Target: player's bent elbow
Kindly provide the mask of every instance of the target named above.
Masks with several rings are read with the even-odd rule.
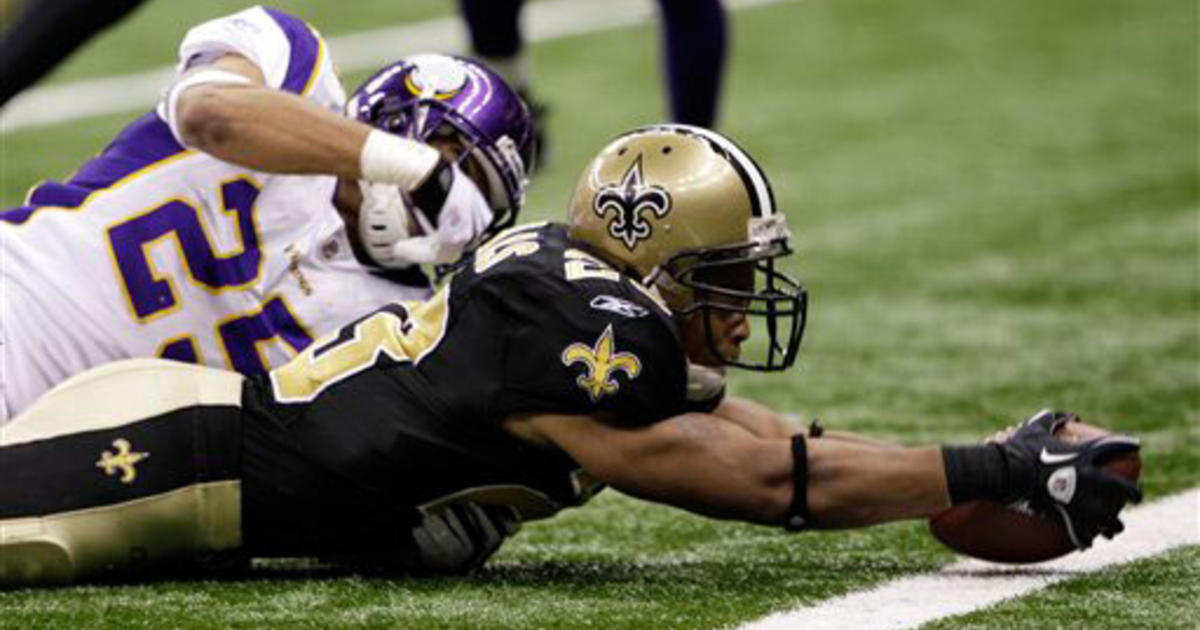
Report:
[[[176,112],[177,129],[184,143],[188,146],[207,152],[211,152],[229,142],[232,134],[234,112],[232,106],[224,96],[220,87],[203,85],[191,88],[180,96]]]

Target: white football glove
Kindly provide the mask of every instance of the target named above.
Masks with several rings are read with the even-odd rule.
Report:
[[[400,268],[418,264],[448,264],[456,261],[492,222],[493,211],[475,183],[455,164],[445,166],[451,171],[449,186],[438,194],[426,196],[441,204],[436,208],[419,208],[394,185],[359,182],[363,197],[359,225],[361,240],[373,261],[385,268]]]
[[[359,229],[360,239],[370,258],[384,268],[402,267],[412,263],[398,261],[392,252],[394,244],[411,237],[413,227],[409,207],[398,187],[391,184],[372,183],[364,180],[359,180],[359,187],[362,194],[362,202],[359,212]]]
[[[448,264],[456,261],[490,224],[493,217],[492,209],[474,182],[456,165],[452,165],[453,178],[440,209],[435,214],[420,208],[414,208],[414,215],[427,236],[419,236],[395,242],[392,251],[393,257],[398,260],[408,260],[408,264],[419,263]],[[431,213],[437,216],[436,226],[427,218]]]

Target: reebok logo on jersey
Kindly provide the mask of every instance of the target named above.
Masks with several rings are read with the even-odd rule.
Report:
[[[599,295],[591,300],[590,306],[594,309],[610,312],[630,318],[635,318],[642,317],[648,314],[648,310],[634,303],[624,299],[608,295]]]
[[[621,385],[612,377],[618,372],[623,372],[629,381],[635,379],[641,373],[641,363],[637,356],[628,352],[616,352],[612,325],[609,324],[593,346],[582,343],[573,343],[566,347],[561,356],[562,364],[568,368],[577,363],[582,363],[586,371],[576,378],[576,384],[588,394],[592,402],[598,402],[603,396],[615,394]]]

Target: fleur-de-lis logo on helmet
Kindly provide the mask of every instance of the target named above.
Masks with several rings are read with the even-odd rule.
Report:
[[[608,223],[608,232],[610,236],[623,242],[629,250],[633,251],[638,242],[649,238],[652,233],[652,226],[642,214],[646,211],[650,211],[660,219],[666,216],[671,210],[671,197],[663,187],[644,183],[642,157],[640,153],[622,177],[619,183],[606,185],[599,190],[593,202],[593,211],[602,218],[611,210],[616,216]]]
[[[641,370],[641,363],[636,355],[628,352],[614,352],[615,346],[611,323],[606,328],[593,347],[583,343],[573,343],[563,350],[561,361],[567,368],[576,363],[583,363],[586,371],[577,377],[576,382],[579,387],[587,392],[592,401],[596,402],[606,395],[615,394],[619,389],[619,383],[611,377],[618,371],[623,371],[630,380],[636,378]]]

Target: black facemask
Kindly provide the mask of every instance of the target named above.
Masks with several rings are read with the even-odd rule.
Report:
[[[671,258],[663,265],[664,271],[676,282],[691,289],[695,296],[693,304],[676,313],[685,317],[700,316],[704,318],[704,328],[710,351],[726,365],[761,371],[775,371],[787,369],[795,362],[806,323],[807,291],[799,282],[774,267],[775,259],[790,253],[786,240],[781,239],[762,243],[748,243],[696,252],[685,252]],[[757,356],[728,359],[720,355],[713,333],[713,318],[723,313],[741,314],[749,319],[752,331],[766,330],[765,344],[751,344],[751,351],[757,350]],[[752,332],[751,339],[762,333]]]

